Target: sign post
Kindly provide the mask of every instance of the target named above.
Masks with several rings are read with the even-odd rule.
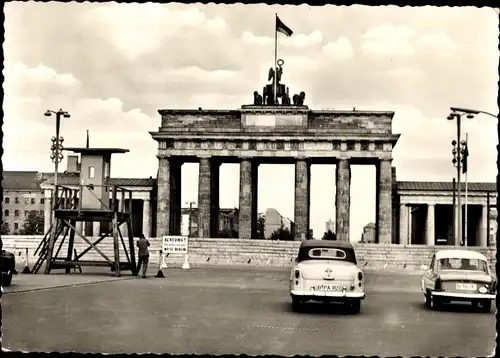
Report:
[[[165,255],[174,254],[184,254],[184,262],[182,268],[185,269],[189,269],[190,267],[188,261],[188,236],[163,236],[163,240],[162,255],[165,259]],[[165,265],[166,268],[166,262]]]

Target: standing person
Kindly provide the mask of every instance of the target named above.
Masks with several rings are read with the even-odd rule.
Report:
[[[139,239],[137,243],[137,246],[139,250],[138,253],[138,272],[140,269],[142,263],[143,267],[142,274],[142,278],[146,278],[146,275],[149,258],[149,252],[148,248],[150,245],[149,241],[145,238],[143,234],[141,234]]]

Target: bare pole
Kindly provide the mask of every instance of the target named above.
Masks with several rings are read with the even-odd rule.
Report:
[[[468,168],[465,174],[465,220],[464,239],[464,246],[468,246],[468,215]],[[468,133],[466,133],[465,146],[467,149],[468,147]],[[465,159],[468,160],[468,157]]]
[[[462,227],[461,194],[461,155],[460,150],[461,150],[460,146],[461,126],[461,115],[456,115],[457,121],[457,240],[455,244],[457,246],[461,246],[462,240]]]
[[[276,12],[275,17],[275,53],[274,72],[274,97],[274,105],[277,105],[277,79],[278,75],[277,70],[277,40],[277,19],[278,17]]]
[[[453,178],[453,216],[452,235],[454,243],[456,243],[456,180],[457,179]]]

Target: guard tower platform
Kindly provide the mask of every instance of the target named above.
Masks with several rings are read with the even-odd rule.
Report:
[[[45,261],[45,274],[49,274],[52,269],[65,269],[67,274],[73,269],[79,269],[83,266],[109,266],[116,276],[121,276],[121,271],[130,270],[135,277],[138,273],[135,255],[132,222],[132,192],[122,187],[108,184],[111,165],[111,155],[117,153],[125,153],[130,150],[117,148],[90,148],[65,148],[65,150],[80,154],[81,160],[80,183],[78,190],[59,185],[54,185],[52,206],[53,220],[51,228],[46,235],[35,252],[39,257],[33,268],[33,273],[37,273]],[[105,223],[106,230],[93,242],[77,229],[76,222],[98,222]],[[99,248],[99,244],[110,236],[113,238],[113,257],[109,257],[104,251]],[[80,260],[90,249],[95,251],[104,259],[100,261],[94,260]],[[89,246],[79,254],[74,249],[76,236]],[[127,227],[128,237],[127,244],[120,229],[123,224]],[[59,255],[67,238],[68,238],[66,253],[62,258]],[[125,255],[126,261],[120,259],[121,247]],[[128,198],[128,208],[124,205]]]

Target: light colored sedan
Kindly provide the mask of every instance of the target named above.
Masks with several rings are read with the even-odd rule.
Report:
[[[490,269],[489,263],[486,257],[481,253],[470,250],[454,249],[450,250],[443,250],[436,252],[432,259],[429,267],[424,267],[425,272],[422,278],[421,285],[422,292],[424,293],[426,303],[430,308],[437,309],[444,303],[450,303],[454,301],[467,301],[476,307],[480,304],[483,311],[490,312],[491,308],[491,303],[496,297],[496,291],[497,281]]]
[[[298,255],[292,267],[290,277],[290,293],[292,300],[292,306],[295,311],[299,310],[301,304],[311,300],[325,302],[338,301],[343,302],[352,313],[360,313],[361,301],[365,298],[364,275],[362,270],[358,268],[353,246],[349,243],[339,241],[317,240],[309,240],[303,242],[299,250]]]

